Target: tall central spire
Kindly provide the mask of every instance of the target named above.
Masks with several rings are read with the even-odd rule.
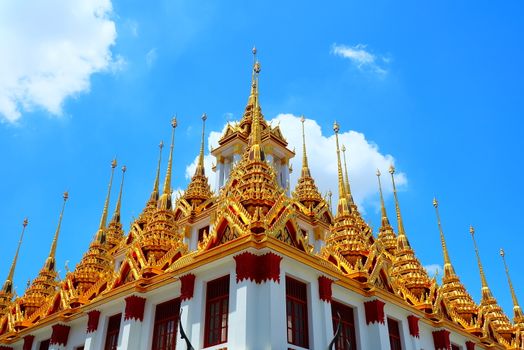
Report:
[[[202,121],[203,121],[202,125],[202,129],[201,144],[198,162],[197,167],[195,173],[195,175],[205,175],[204,164],[204,158],[205,138],[205,123],[207,119],[207,116],[205,112],[202,116]]]
[[[153,190],[151,194],[150,201],[150,202],[154,202],[156,204],[159,198],[159,188],[160,174],[160,170],[162,155],[162,150],[164,145],[162,140],[159,144],[159,153],[158,162],[154,184]]]
[[[387,214],[384,200],[383,195],[381,183],[381,173],[379,169],[378,168],[376,174],[378,181],[380,198],[381,206],[381,216],[382,226],[390,226],[390,223]]]
[[[265,157],[262,150],[261,139],[261,120],[259,104],[258,91],[258,78],[260,71],[260,65],[255,55],[255,62],[253,68],[253,83],[256,89],[252,93],[254,100],[253,115],[251,135],[250,144],[251,142],[249,157],[251,160],[264,161]],[[256,49],[252,52],[256,55]]]
[[[25,230],[26,227],[28,223],[28,219],[26,217],[23,222],[23,227],[18,244],[16,251],[9,273],[3,286],[3,287],[2,291],[7,294],[12,294],[12,288],[15,270],[19,253],[20,248],[22,243]]]
[[[172,169],[173,155],[175,136],[175,131],[177,124],[176,116],[171,120],[172,132],[170,150],[168,164],[166,172],[165,182],[164,183],[163,192],[160,198],[158,206],[161,209],[172,209],[171,192],[171,185]]]
[[[121,167],[122,173],[122,177],[117,202],[112,218],[111,222],[118,223],[120,222],[121,206],[122,197],[125,174],[125,173],[127,169],[125,165]]]
[[[49,255],[46,261],[45,265],[45,269],[50,270],[50,271],[55,269],[55,258],[58,239],[61,227],[62,220],[66,202],[68,198],[68,192],[64,192],[63,197],[63,203],[59,218],[59,219],[57,227],[52,243]]]
[[[340,129],[339,123],[335,122],[333,128],[335,133],[336,143],[337,160],[338,170],[338,186],[339,194],[337,215],[349,214],[349,210],[347,200],[347,196],[343,176],[341,161],[339,144],[338,133]]]
[[[517,298],[510,276],[508,267],[506,263],[505,257],[505,253],[503,249],[500,249],[500,254],[502,258],[507,278],[512,298],[513,304],[514,318],[514,322],[515,324],[524,322],[524,316],[522,312],[521,308],[518,302]]]

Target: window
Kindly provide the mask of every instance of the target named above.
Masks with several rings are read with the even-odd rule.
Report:
[[[357,349],[356,344],[355,324],[354,317],[354,313],[353,308],[334,301],[332,301],[331,304],[333,326],[334,332],[336,332],[339,319],[338,314],[340,315],[341,331],[341,335],[339,339],[335,345],[335,350],[345,350],[347,346],[346,345],[348,342],[350,346],[349,348],[353,350]]]
[[[172,350],[176,349],[177,331],[178,323],[179,321],[180,299],[178,298],[157,305],[156,308],[152,350]]]
[[[198,230],[198,242],[202,242],[202,241],[204,237],[204,233],[205,231],[208,235],[209,233],[209,226],[206,226],[199,229]]]
[[[104,350],[115,350],[117,349],[119,333],[122,313],[111,316],[108,321],[107,333],[106,338]]]
[[[461,350],[461,349],[458,345],[454,344],[451,344],[451,350]]]
[[[400,334],[399,325],[398,321],[395,320],[390,318],[387,318],[388,329],[389,333],[390,344],[391,350],[402,350]]]
[[[227,342],[228,324],[229,294],[229,275],[220,278],[207,283],[206,302],[206,313],[205,322],[204,343],[204,347],[220,344]]]
[[[286,276],[286,299],[287,333],[288,343],[306,348],[308,348],[308,323],[307,300],[307,288],[306,284],[298,281]]]
[[[50,346],[50,339],[46,339],[48,340],[41,341],[39,346],[39,350],[48,350]]]

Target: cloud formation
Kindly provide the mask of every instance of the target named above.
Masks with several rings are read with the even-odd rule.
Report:
[[[351,130],[339,132],[339,142],[347,148],[346,154],[352,193],[355,200],[361,209],[366,205],[378,205],[378,188],[376,174],[378,168],[382,173],[382,180],[383,190],[386,196],[392,193],[392,187],[388,167],[396,162],[392,155],[381,153],[377,145],[367,140],[364,134]],[[331,130],[326,135],[316,121],[311,119],[306,119],[305,123],[306,145],[309,167],[320,191],[324,196],[330,189],[333,194],[333,205],[337,200],[337,161],[335,141],[335,136]],[[280,114],[273,119],[269,121],[273,126],[279,125],[284,136],[288,142],[288,148],[295,149],[296,155],[291,161],[294,170],[291,176],[291,189],[294,188],[300,175],[302,164],[302,138],[300,117],[289,114]],[[204,160],[206,173],[213,189],[215,185],[214,173],[210,170],[215,160],[213,156],[207,154]],[[212,131],[208,138],[208,145],[216,148],[223,131]],[[407,185],[407,176],[401,172],[394,175],[397,187],[401,188]],[[196,169],[197,157],[186,169],[186,178],[190,179]],[[344,130],[344,125],[341,125],[341,130]]]
[[[389,63],[389,59],[385,57],[376,55],[367,50],[367,46],[363,44],[359,44],[352,46],[333,44],[331,49],[331,53],[338,56],[349,59],[360,71],[371,71],[378,74],[383,75],[387,74],[386,64]]]
[[[116,25],[111,19],[112,5],[110,0],[52,0],[48,1],[30,0],[25,1],[5,0],[0,3],[0,32],[2,36],[0,43],[0,118],[15,123],[21,116],[22,112],[42,108],[55,115],[61,115],[63,102],[66,98],[90,90],[90,76],[94,73],[104,71],[113,72],[122,68],[126,64],[121,56],[113,57],[110,49],[116,39]]]

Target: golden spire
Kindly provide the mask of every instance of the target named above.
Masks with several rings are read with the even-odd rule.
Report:
[[[347,197],[344,184],[342,168],[341,163],[340,150],[339,146],[338,133],[340,129],[339,123],[335,122],[333,128],[335,133],[336,141],[337,160],[338,168],[338,185],[339,195],[338,204],[337,215],[348,214],[349,210],[347,201]]]
[[[254,104],[255,100],[258,99],[258,74],[260,71],[260,66],[256,57],[257,51],[256,47],[253,47],[252,51],[253,55],[253,63],[252,80],[250,97],[248,102],[250,102]]]
[[[303,115],[302,115],[300,119],[302,126],[302,133],[303,149],[302,170],[302,177],[309,177],[311,176],[310,171],[308,166],[308,162],[306,150],[305,133],[304,125],[305,121],[305,119]]]
[[[258,97],[258,86],[254,93],[254,106],[252,126],[250,143],[251,143],[249,158],[252,160],[264,161],[265,159],[264,154],[261,148],[261,122]],[[258,85],[258,76],[260,72],[260,65],[258,61],[256,61],[253,68],[253,75],[254,83],[257,87]],[[256,48],[253,53],[256,54]]]
[[[376,174],[378,180],[379,190],[381,205],[382,222],[382,226],[390,226],[390,223],[387,214],[381,185],[381,178],[380,180],[381,173],[379,169],[377,169]]]
[[[120,220],[121,204],[123,189],[125,173],[127,169],[125,165],[121,167],[122,172],[122,176],[117,203],[115,207],[115,210],[113,214],[111,222],[118,223],[120,222]]]
[[[350,187],[350,183],[349,181],[347,164],[346,160],[346,156],[345,151],[346,153],[346,148],[343,144],[341,149],[343,153],[344,162],[345,174],[345,185],[346,193],[348,200],[348,204],[353,205],[354,203]]]
[[[64,192],[63,197],[63,205],[60,214],[58,224],[52,243],[49,255],[46,261],[45,265],[45,269],[50,270],[54,270],[55,266],[55,258],[58,238],[59,236],[61,225],[62,220],[66,202],[68,198],[68,192]]]
[[[170,151],[167,170],[164,185],[163,192],[160,198],[159,205],[158,203],[160,209],[171,209],[171,188],[172,166],[172,162],[174,146],[175,136],[175,131],[177,124],[176,116],[171,121],[172,130],[171,143],[170,147]]]
[[[397,245],[396,238],[391,225],[388,218],[385,206],[382,189],[381,182],[381,172],[377,169],[376,175],[378,180],[379,191],[381,204],[381,225],[379,229],[378,239],[382,242],[387,252],[391,254],[394,254]]]
[[[473,242],[476,255],[477,259],[478,266],[480,274],[482,287],[482,298],[484,299],[492,296],[491,292],[488,286],[487,282],[481,262],[479,253],[476,241],[474,236],[475,232],[473,226],[470,226],[470,232]]]
[[[391,165],[389,169],[389,172],[391,175],[393,190],[395,202],[396,211],[398,226],[398,230],[399,236],[404,236],[405,238],[405,232],[402,219],[399,203],[396,188],[395,181],[394,177],[395,169],[393,165]],[[406,241],[409,246],[409,243],[406,237]]]
[[[12,294],[12,287],[14,275],[15,270],[18,257],[25,230],[26,227],[28,223],[28,219],[26,217],[23,222],[23,227],[18,244],[16,251],[10,270],[3,287],[2,291],[7,294]]]
[[[158,162],[154,184],[154,187],[150,198],[150,202],[154,202],[155,203],[158,201],[159,197],[159,188],[160,170],[162,155],[162,150],[164,145],[162,140],[159,145],[159,155]]]
[[[512,284],[511,278],[510,278],[508,266],[507,266],[505,258],[505,253],[503,249],[501,247],[500,252],[500,254],[502,258],[504,265],[505,270],[512,298],[513,303],[514,319],[514,323],[519,323],[524,322],[524,316],[518,302],[516,294]]]
[[[445,276],[453,275],[456,273],[455,272],[451,264],[443,231],[441,224],[438,208],[438,202],[436,198],[434,198],[433,201],[433,206],[435,207],[437,219],[438,226],[440,234],[441,243],[443,252],[444,260],[444,272]]]
[[[116,159],[113,159],[111,163],[111,174],[106,197],[104,204],[103,212],[101,218],[99,228],[97,232],[97,240],[103,240],[104,232],[103,232],[106,227],[110,197],[114,172],[115,167],[116,169],[117,163]]]
[[[205,175],[204,164],[204,157],[205,137],[205,123],[207,119],[207,116],[205,112],[202,116],[202,122],[203,120],[202,127],[202,131],[201,144],[198,162],[195,172],[195,175]]]

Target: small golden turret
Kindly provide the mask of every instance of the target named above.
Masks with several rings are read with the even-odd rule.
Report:
[[[204,113],[202,116],[202,134],[200,151],[199,155],[196,169],[194,174],[183,197],[189,204],[193,209],[199,205],[212,197],[212,193],[208,181],[208,179],[205,174],[204,163],[205,127],[205,122],[207,119],[207,115]]]
[[[378,239],[383,245],[386,250],[390,255],[390,259],[392,257],[396,249],[396,237],[387,215],[382,189],[381,182],[381,173],[379,169],[377,169],[376,174],[378,182],[379,191],[381,206],[381,224],[378,235]]]
[[[483,338],[491,338],[504,345],[509,344],[513,335],[513,327],[494,297],[488,285],[482,265],[478,248],[475,238],[475,231],[472,225],[470,228],[470,233],[472,238],[480,275],[482,288],[482,295],[479,307],[479,317],[483,322]]]
[[[171,186],[173,155],[175,137],[175,131],[177,124],[176,117],[171,120],[172,132],[170,150],[165,180],[162,194],[159,199],[158,206],[159,209],[169,210],[172,209],[172,203],[171,192],[172,194]]]
[[[336,143],[337,160],[338,172],[338,190],[339,194],[337,212],[337,216],[344,215],[349,215],[349,206],[347,200],[346,185],[345,187],[343,176],[340,153],[338,134],[340,128],[339,124],[335,121],[333,128],[335,133]]]
[[[9,272],[2,289],[0,292],[0,317],[3,315],[4,311],[8,306],[11,302],[13,297],[14,292],[13,287],[14,279],[14,275],[19,254],[20,248],[22,243],[25,230],[28,224],[28,220],[26,217],[23,222],[23,228],[21,232],[19,241],[17,247]]]
[[[399,287],[407,289],[410,293],[405,293],[404,297],[408,299],[415,297],[412,301],[417,308],[426,309],[430,308],[430,298],[432,298],[432,290],[435,285],[430,279],[426,271],[420,262],[416,257],[406,235],[404,227],[397,193],[394,175],[396,169],[391,165],[389,171],[391,176],[398,226],[397,246],[393,260],[393,265],[391,271],[391,276],[396,282]]]
[[[478,307],[473,300],[456,274],[450,260],[448,251],[441,223],[438,207],[438,202],[435,197],[432,204],[435,208],[437,220],[440,236],[444,259],[444,274],[442,280],[442,284],[439,288],[438,293],[445,303],[447,313],[453,321],[461,325],[470,332],[478,332],[475,323]]]
[[[305,119],[302,115],[301,119],[302,129],[303,157],[302,158],[302,168],[301,175],[297,182],[297,185],[293,193],[294,198],[303,204],[307,210],[307,214],[313,215],[313,210],[317,205],[323,201],[323,199],[317,187],[313,178],[312,178],[308,163],[305,138],[305,131],[304,127]]]

